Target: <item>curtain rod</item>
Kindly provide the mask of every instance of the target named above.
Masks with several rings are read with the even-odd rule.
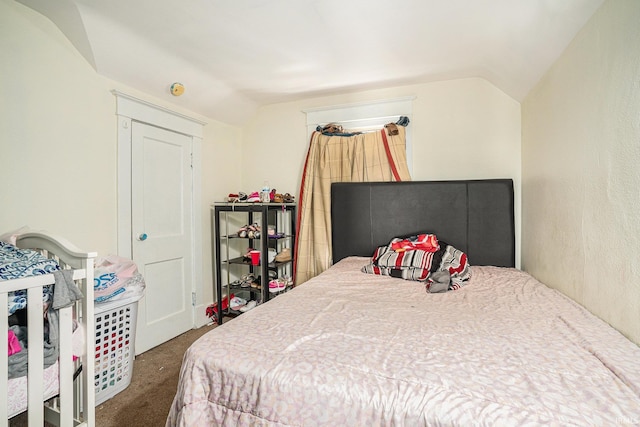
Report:
[[[382,124],[377,124],[370,126],[364,126],[352,128],[343,128],[342,124],[355,121],[354,120],[338,122],[329,122],[324,125],[317,124],[316,131],[323,133],[325,135],[348,136],[359,134],[375,132],[382,130],[389,124],[393,124],[405,127],[410,123],[410,119],[406,116],[402,115],[398,116],[393,116],[385,116],[373,119],[366,119],[369,120],[380,120],[384,119],[386,123]],[[332,131],[325,129],[334,124],[338,125],[336,129]],[[397,117],[397,120],[386,121]]]

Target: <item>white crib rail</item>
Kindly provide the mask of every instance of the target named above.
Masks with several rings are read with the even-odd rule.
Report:
[[[59,426],[81,426],[91,427],[95,425],[95,393],[93,385],[94,369],[94,339],[93,276],[93,261],[96,256],[95,252],[83,252],[65,240],[43,232],[31,232],[18,237],[17,247],[37,250],[47,257],[55,259],[64,268],[74,268],[73,278],[85,297],[72,306],[58,310],[59,332],[59,396],[43,406],[44,381],[43,354],[44,343],[42,288],[55,282],[52,274],[19,279],[3,282],[0,289],[0,338],[7,342],[8,318],[8,293],[16,290],[27,289],[28,349],[29,374],[27,379],[28,389],[28,423],[35,426],[44,425],[44,420]],[[8,357],[5,352],[0,352],[0,420],[8,418]],[[73,363],[72,344],[73,322],[74,316],[84,329],[84,355]],[[82,370],[77,380],[73,380],[74,373],[81,364]]]

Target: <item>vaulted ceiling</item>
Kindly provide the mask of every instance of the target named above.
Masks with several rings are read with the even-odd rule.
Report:
[[[165,98],[208,117],[234,124],[242,124],[262,105],[326,95],[465,77],[483,77],[518,101],[522,100],[604,0],[226,0],[17,0],[52,20],[99,74],[160,98]],[[173,82],[181,82],[187,90],[180,98],[173,98],[168,89]]]

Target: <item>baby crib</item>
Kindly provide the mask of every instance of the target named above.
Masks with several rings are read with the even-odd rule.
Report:
[[[15,291],[26,290],[27,297],[28,351],[28,373],[26,377],[9,379],[9,358],[6,351],[0,352],[0,421],[28,410],[28,425],[43,426],[45,421],[58,426],[93,426],[95,418],[95,396],[93,384],[94,370],[94,347],[93,269],[96,253],[82,251],[66,240],[44,232],[28,232],[17,236],[15,246],[21,249],[32,249],[49,259],[55,260],[61,269],[73,270],[72,279],[84,296],[71,305],[57,310],[57,321],[59,333],[59,353],[57,362],[45,369],[43,365],[44,359],[44,345],[43,288],[55,283],[54,274],[45,274],[0,281],[0,341],[7,343],[9,338],[8,306],[10,297]],[[82,354],[74,361],[74,353]],[[16,402],[22,396],[25,402]]]

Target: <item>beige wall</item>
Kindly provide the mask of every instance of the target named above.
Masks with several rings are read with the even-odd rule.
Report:
[[[116,154],[114,118],[115,107],[114,98],[109,92],[108,82],[97,75],[53,24],[28,8],[14,2],[3,0],[0,4],[0,77],[4,83],[0,87],[0,141],[2,165],[0,169],[0,198],[2,205],[0,212],[0,230],[5,231],[25,225],[39,229],[45,229],[65,237],[80,247],[91,250],[107,251],[115,249],[115,165]]]
[[[210,231],[209,205],[240,185],[239,173],[241,130],[191,113],[99,76],[53,24],[36,12],[10,0],[0,0],[0,76],[3,83],[0,90],[0,233],[23,226],[50,231],[63,236],[82,248],[98,251],[100,255],[117,252],[117,206],[116,187],[117,147],[115,98],[110,91],[115,89],[206,122],[202,148],[202,219],[204,236],[208,236]],[[200,302],[212,301],[211,242],[205,237],[203,241],[203,287]]]
[[[608,0],[591,19],[523,103],[523,131],[522,170],[523,186],[522,267],[543,282],[560,290],[612,325],[635,342],[640,344],[640,265],[637,261],[640,250],[640,166],[640,54],[640,2],[636,0]]]
[[[214,293],[211,229],[211,221],[210,206],[215,202],[221,201],[234,189],[240,187],[241,179],[239,172],[242,163],[241,154],[241,130],[235,127],[210,122],[205,128],[202,150],[202,198],[203,242],[202,257],[204,266],[203,279],[204,285],[202,299],[198,294],[198,301],[206,305],[213,303]],[[196,313],[196,319],[204,315],[204,313]]]
[[[273,187],[289,191],[298,189],[304,160],[308,146],[305,109],[358,103],[409,96],[415,96],[413,103],[413,159],[409,159],[413,165],[413,180],[508,177],[520,180],[520,104],[483,79],[471,78],[392,88],[346,95],[311,99],[295,102],[269,105],[261,108],[251,123],[246,126],[243,147],[244,164],[253,166],[243,169],[243,184],[248,190],[260,188],[264,180],[269,180]]]
[[[430,83],[338,96],[309,99],[303,101],[271,105],[261,108],[252,122],[244,128],[243,157],[243,190],[248,191],[259,189],[265,180],[280,192],[289,192],[297,196],[308,143],[305,109],[414,96],[412,126],[413,136],[413,158],[409,160],[413,168],[412,180],[502,178],[514,178],[516,190],[516,226],[519,231],[520,148],[521,144],[520,104],[483,79],[473,78]]]
[[[212,301],[212,285],[209,205],[231,192],[257,190],[266,179],[279,191],[297,194],[308,143],[304,109],[415,95],[413,118],[413,178],[417,180],[510,177],[516,181],[516,197],[519,197],[520,167],[520,104],[483,79],[467,79],[447,81],[272,105],[262,108],[252,122],[241,129],[204,118],[104,78],[97,74],[51,22],[32,10],[10,0],[0,0],[0,75],[5,83],[0,90],[0,178],[4,184],[0,188],[0,232],[24,226],[48,230],[64,236],[81,247],[107,254],[116,252],[117,209],[117,144],[114,89],[208,122],[204,130],[202,172],[203,271],[204,285],[199,302]]]

